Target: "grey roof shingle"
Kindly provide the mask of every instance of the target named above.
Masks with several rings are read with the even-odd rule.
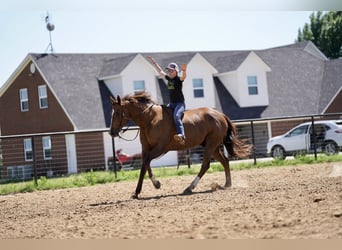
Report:
[[[251,51],[218,51],[214,52],[200,52],[201,55],[211,64],[217,69],[218,73],[230,72],[231,71],[237,70],[237,69],[246,58]]]
[[[137,54],[135,53],[131,54],[126,54],[117,56],[108,60],[103,63],[103,66],[99,74],[99,79],[120,74],[129,63],[135,58]]]
[[[162,68],[166,67],[169,63],[173,62],[178,64],[179,66],[182,64],[188,64],[193,57],[195,56],[196,52],[167,52],[165,53],[141,53],[141,55],[146,58],[148,57],[146,56],[152,56],[155,60]]]
[[[261,117],[293,116],[298,115],[315,114],[319,113],[318,101],[320,98],[320,91],[323,77],[325,61],[317,58],[306,52],[299,46],[287,46],[260,51],[256,51],[256,53],[265,63],[271,67],[272,71],[267,73],[269,105]]]
[[[321,94],[319,104],[319,111],[322,112],[327,106],[340,88],[342,88],[342,58],[338,58],[340,59],[334,59],[326,62],[325,64],[325,68],[323,81],[320,92]]]

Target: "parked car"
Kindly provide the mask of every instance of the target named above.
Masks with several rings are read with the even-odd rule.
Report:
[[[137,169],[141,168],[142,164],[142,154],[140,153],[135,154],[131,155],[127,154],[122,151],[122,149],[120,149],[116,151],[116,165],[118,170],[126,170]],[[114,165],[113,158],[112,156],[108,158],[108,165],[110,170],[112,170],[114,169]]]
[[[310,153],[314,152],[314,146],[316,146],[316,152],[324,152],[329,155],[335,154],[339,152],[342,148],[342,120],[334,121],[330,120],[328,121],[318,121],[314,122],[314,130],[311,122],[303,123],[295,127],[286,133],[282,135],[274,137],[269,140],[267,144],[267,153],[274,158],[285,159],[286,156],[293,155]]]

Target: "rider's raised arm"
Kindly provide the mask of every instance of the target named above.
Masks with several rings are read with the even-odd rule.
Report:
[[[187,65],[186,64],[182,64],[181,66],[182,74],[180,77],[180,80],[183,81],[184,81],[187,75],[186,73],[187,67]]]
[[[149,60],[158,72],[161,77],[165,77],[167,75],[162,69],[156,62],[153,57],[149,56],[148,57]]]

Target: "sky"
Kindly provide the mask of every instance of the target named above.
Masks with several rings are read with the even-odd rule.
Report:
[[[201,0],[71,0],[2,0],[0,4],[0,87],[6,82],[19,65],[29,53],[41,53],[50,52],[49,48],[50,39],[49,32],[46,28],[45,18],[49,12],[50,22],[55,25],[55,29],[51,32],[52,44],[55,53],[96,53],[196,51],[237,50],[257,50],[286,45],[294,43],[299,29],[308,21],[311,13],[316,10],[334,10],[342,5],[338,0]],[[332,3],[327,5],[327,1]]]

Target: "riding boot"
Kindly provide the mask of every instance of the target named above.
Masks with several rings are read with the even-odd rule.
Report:
[[[185,144],[185,136],[181,134],[177,134],[175,135],[174,136],[174,140],[178,142],[180,145],[184,146]]]

